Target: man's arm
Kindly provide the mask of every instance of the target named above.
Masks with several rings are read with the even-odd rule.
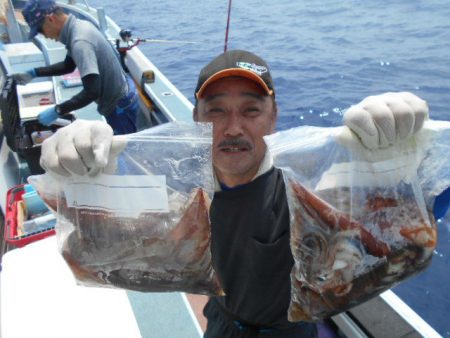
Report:
[[[96,100],[100,95],[100,79],[98,74],[90,74],[82,77],[83,90],[81,91],[70,99],[58,105],[59,114],[63,115],[86,106]]]
[[[32,68],[22,73],[14,73],[9,75],[14,78],[19,85],[25,85],[29,83],[32,79],[36,77],[53,76],[62,75],[70,73],[74,71],[76,67],[74,60],[70,56],[66,56],[65,60],[61,62],[48,66],[44,67]]]
[[[70,73],[74,71],[76,67],[76,65],[74,61],[70,56],[66,56],[65,60],[61,62],[48,66],[35,68],[34,70],[36,74],[36,76],[42,77],[47,76],[55,76],[62,75]]]

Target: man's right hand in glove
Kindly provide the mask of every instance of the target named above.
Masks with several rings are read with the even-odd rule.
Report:
[[[118,155],[126,147],[126,139],[123,137],[113,137],[113,130],[106,122],[96,121],[76,120],[68,126],[61,128],[52,136],[44,141],[42,145],[40,163],[42,167],[50,174],[55,174],[64,176],[79,175],[88,175],[92,176],[101,172],[112,173],[115,169]]]
[[[20,85],[25,85],[32,81],[32,79],[36,77],[37,75],[35,70],[34,68],[27,71],[23,73],[18,73],[10,74],[11,77]]]

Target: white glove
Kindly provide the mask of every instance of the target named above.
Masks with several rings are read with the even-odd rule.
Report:
[[[54,135],[44,141],[42,145],[40,163],[41,167],[51,174],[55,174],[64,176],[79,175],[88,175],[92,176],[102,172],[112,173],[115,169],[117,157],[126,145],[126,140],[122,137],[113,137],[113,132],[111,127],[106,123],[99,121],[76,120],[67,126],[58,130]]]
[[[387,93],[375,96],[369,96],[356,105],[350,107],[344,114],[343,120],[345,125],[349,127],[359,138],[366,148],[373,149],[387,148],[398,140],[403,140],[408,138],[421,129],[425,120],[428,116],[429,110],[427,102],[413,94],[408,92],[401,92],[397,93]]]

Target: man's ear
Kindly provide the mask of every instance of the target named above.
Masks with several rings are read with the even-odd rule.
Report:
[[[196,122],[198,122],[198,113],[197,106],[194,106],[193,111],[193,120]]]
[[[48,14],[46,17],[50,23],[54,23],[56,20],[56,15],[55,17],[54,13],[50,13],[52,14]]]
[[[273,102],[273,118],[272,127],[272,131],[275,130],[276,125],[278,117],[278,106],[275,100]]]

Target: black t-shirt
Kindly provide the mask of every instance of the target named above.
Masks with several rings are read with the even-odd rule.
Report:
[[[290,298],[290,272],[293,265],[293,259],[289,244],[289,214],[284,182],[281,171],[277,169],[272,169],[250,183],[239,188],[226,191],[216,192],[210,210],[212,226],[212,239],[211,244],[213,263],[224,288],[226,296],[217,298],[220,303],[229,312],[248,322],[278,328],[290,327],[294,324],[287,321],[287,314]]]

